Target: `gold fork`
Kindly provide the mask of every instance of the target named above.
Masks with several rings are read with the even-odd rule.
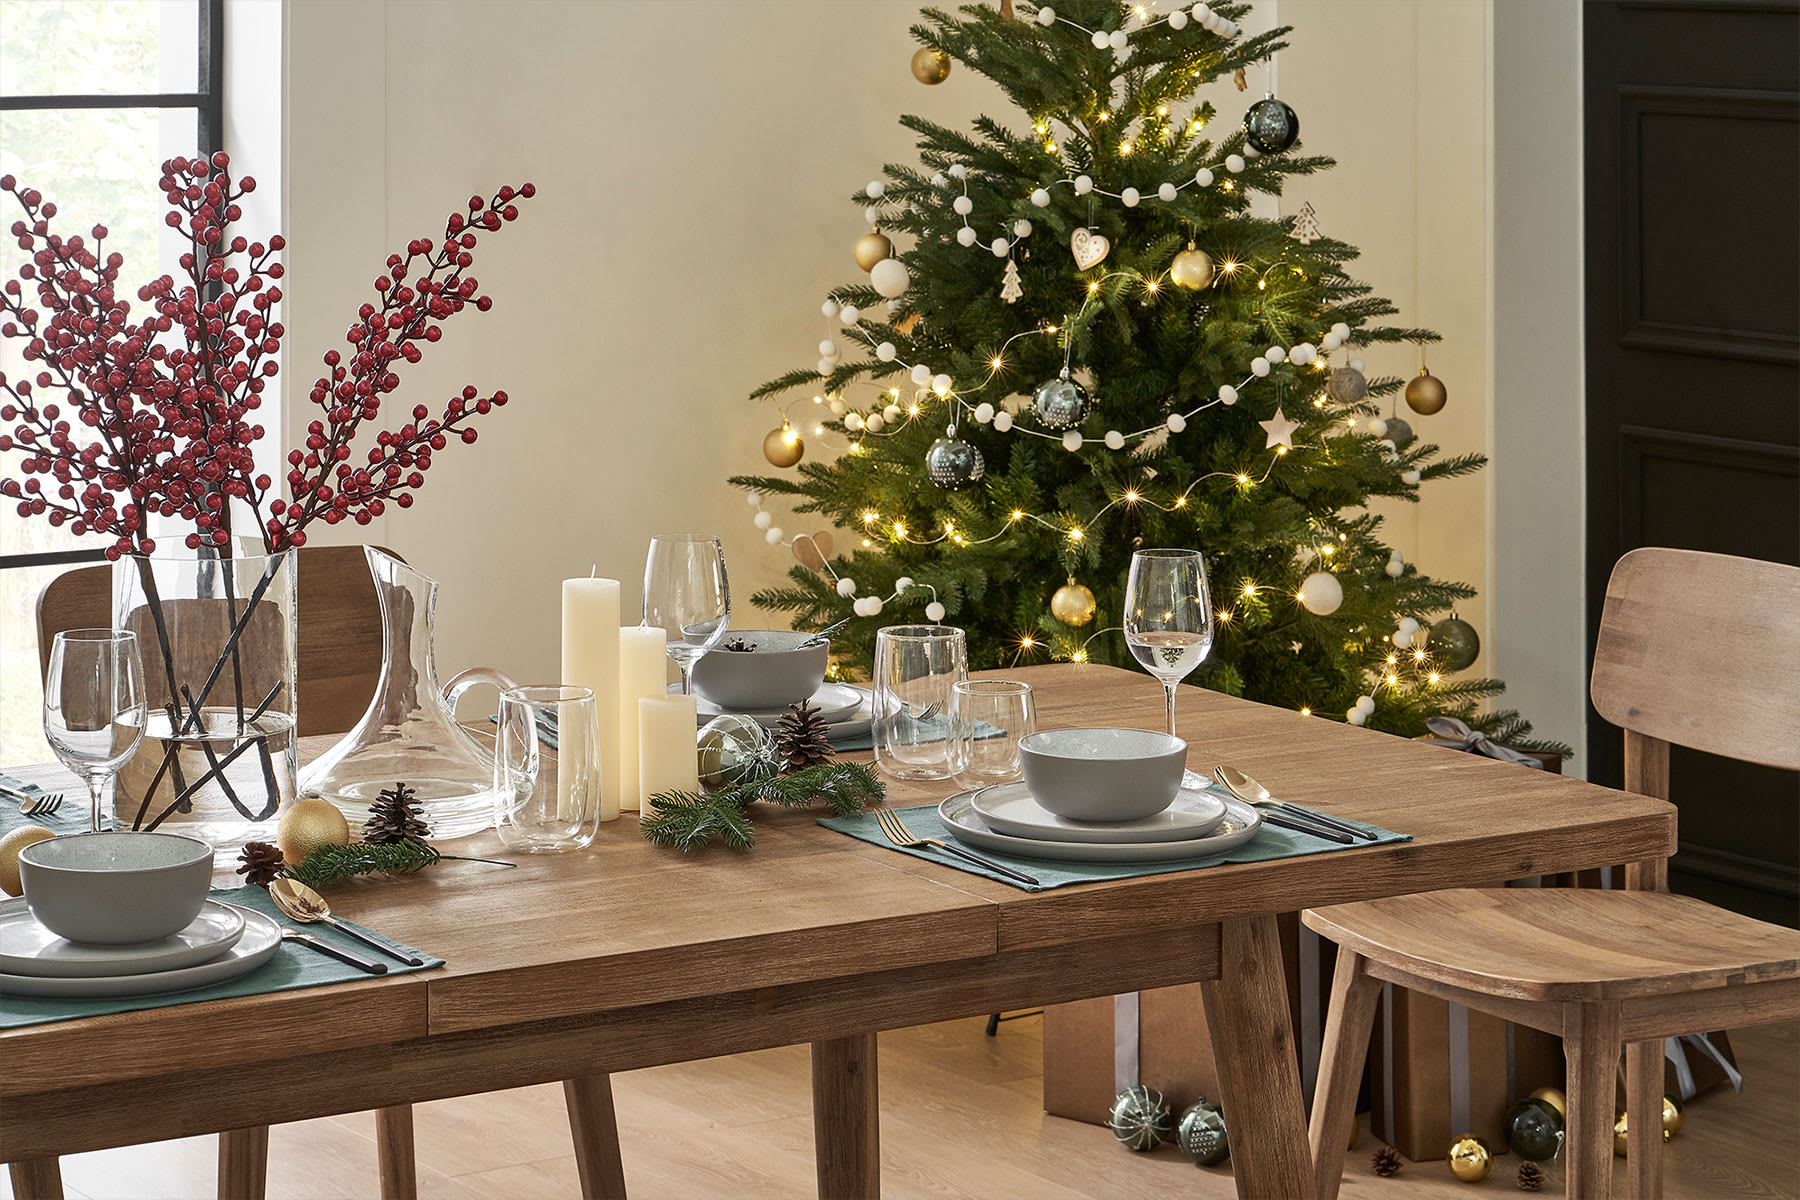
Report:
[[[889,810],[880,809],[875,812],[876,821],[884,834],[896,847],[913,849],[929,846],[952,854],[1013,879],[1035,886],[1040,886],[1040,880],[935,839],[915,837],[904,825],[897,814]]]

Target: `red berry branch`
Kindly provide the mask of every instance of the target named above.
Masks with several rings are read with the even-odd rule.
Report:
[[[403,424],[379,431],[359,464],[354,446],[363,424],[379,421],[382,399],[400,387],[399,367],[420,361],[423,345],[439,341],[445,321],[470,306],[486,312],[493,304],[470,273],[478,238],[517,218],[517,201],[535,195],[534,185],[506,186],[449,216],[441,243],[422,237],[388,258],[373,303],[363,303],[346,336],[348,352],[329,351],[309,397],[322,413],[309,423],[305,445],[288,454],[287,497],[271,496],[273,479],[255,471],[253,448],[266,431],[255,419],[286,331],[274,317],[281,294],[283,238],[254,243],[231,231],[255,179],[233,180],[227,154],[164,162],[160,184],[170,208],[164,220],[189,240],[176,275],[162,275],[137,293],[151,311],[134,323],[129,302],[114,295],[123,257],[104,251],[105,226],[65,238],[50,228],[57,206],[6,174],[0,184],[24,210],[10,229],[29,258],[0,291],[0,336],[22,342],[21,357],[37,369],[33,379],[0,377],[0,451],[22,450],[18,479],[0,479],[0,494],[14,500],[19,514],[114,538],[108,558],[154,551],[147,520],[154,515],[191,524],[187,547],[224,546],[231,538],[234,501],[247,507],[269,552],[304,545],[312,521],[368,523],[391,503],[408,508],[433,458],[452,438],[474,442],[473,419],[508,401],[503,391],[484,397],[471,385],[446,402],[438,416],[420,403]]]

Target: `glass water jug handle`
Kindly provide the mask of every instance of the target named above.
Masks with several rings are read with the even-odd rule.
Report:
[[[517,687],[516,681],[503,672],[491,667],[473,667],[460,672],[449,680],[442,690],[442,703],[454,721],[458,701],[461,695],[471,687],[485,683],[493,684],[499,690],[504,691]]]

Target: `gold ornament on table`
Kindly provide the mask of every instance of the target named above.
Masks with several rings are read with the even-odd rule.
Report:
[[[276,842],[287,863],[301,863],[316,849],[322,846],[344,846],[350,842],[349,826],[344,814],[335,805],[321,797],[313,796],[299,799],[282,815],[277,828]]]
[[[1058,621],[1073,627],[1084,626],[1093,620],[1097,610],[1097,600],[1095,594],[1087,587],[1071,578],[1053,594],[1050,604],[1052,614]]]
[[[922,84],[935,85],[944,81],[949,75],[951,68],[951,61],[948,55],[941,51],[927,47],[923,47],[914,53],[911,60],[911,70],[916,79]]]
[[[1662,1106],[1662,1125],[1664,1142],[1671,1140],[1682,1128],[1685,1118],[1683,1106],[1678,1098],[1672,1095],[1664,1095]]]
[[[800,461],[804,453],[804,441],[785,419],[781,427],[770,431],[763,440],[763,452],[767,461],[777,468],[790,468]]]
[[[1198,250],[1191,240],[1185,249],[1176,255],[1170,267],[1170,278],[1176,285],[1189,290],[1201,290],[1208,286],[1214,277],[1214,264],[1206,251]]]
[[[22,896],[24,891],[20,875],[19,856],[22,850],[28,846],[57,836],[52,830],[39,826],[27,825],[7,833],[0,841],[0,890],[13,897]]]
[[[1460,1180],[1467,1182],[1478,1182],[1487,1176],[1491,1170],[1493,1157],[1491,1149],[1484,1140],[1473,1135],[1465,1134],[1454,1140],[1450,1146],[1446,1158],[1451,1172]]]
[[[1564,1092],[1560,1089],[1553,1087],[1541,1087],[1529,1093],[1528,1099],[1543,1101],[1553,1107],[1560,1118],[1567,1122],[1567,1102]]]
[[[1623,1158],[1628,1155],[1628,1128],[1627,1113],[1623,1110],[1617,1110],[1613,1130],[1613,1148],[1615,1156]]]
[[[1422,366],[1419,375],[1414,377],[1406,386],[1404,396],[1410,408],[1422,415],[1431,415],[1440,411],[1447,403],[1447,391],[1442,381],[1430,374],[1427,367]]]
[[[866,234],[856,242],[853,253],[857,266],[865,272],[870,272],[879,263],[892,255],[893,247],[891,240],[877,230],[872,229],[870,233]]]

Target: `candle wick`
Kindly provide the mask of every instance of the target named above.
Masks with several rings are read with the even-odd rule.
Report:
[[[590,575],[590,579],[597,577],[597,563],[592,565],[591,564]]]

